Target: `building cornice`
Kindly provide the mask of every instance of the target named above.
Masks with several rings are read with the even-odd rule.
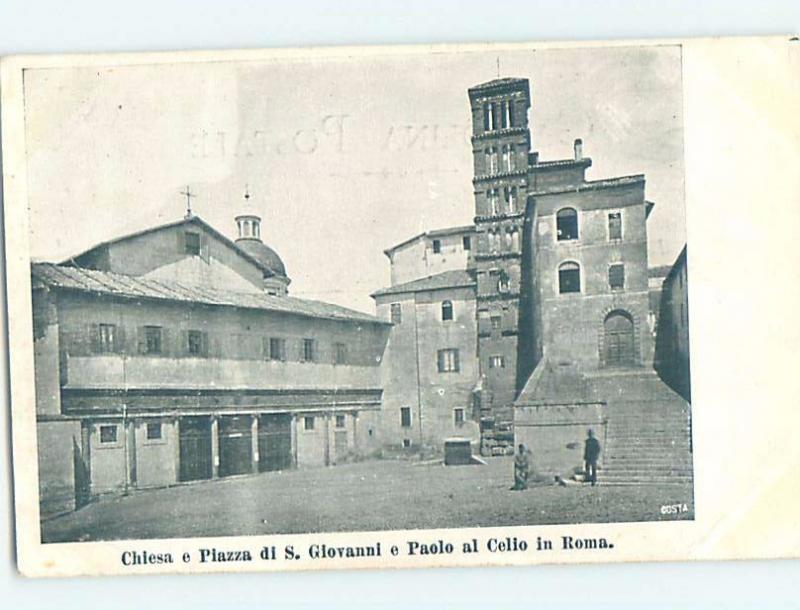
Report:
[[[489,216],[475,216],[474,219],[475,224],[491,223],[500,221],[509,220],[520,219],[524,217],[524,212],[518,212],[520,213],[508,214],[504,214]]]
[[[517,170],[500,172],[493,174],[484,174],[476,176],[472,179],[473,184],[485,183],[490,181],[516,177],[522,178],[526,178],[528,173],[527,169],[522,170]],[[523,184],[519,186],[526,186]]]
[[[528,133],[528,127],[510,127],[491,131],[488,131],[471,136],[472,143],[476,142],[497,139],[501,137],[513,135],[524,135]]]
[[[521,252],[495,252],[497,253],[477,254],[475,256],[475,260],[478,261],[495,260],[510,259],[514,259],[521,258]]]

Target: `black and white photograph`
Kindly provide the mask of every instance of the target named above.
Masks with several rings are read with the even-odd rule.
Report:
[[[800,149],[795,117],[797,55],[792,40],[776,38],[301,48],[8,57],[0,62],[4,232],[17,565],[25,576],[50,577],[136,574],[502,566],[788,557],[796,554],[793,399],[798,332],[792,322],[797,298],[782,286],[795,271],[790,244],[800,223],[790,186]]]
[[[416,54],[241,61],[77,66],[25,70],[24,87],[40,529],[42,543],[680,520],[694,517],[684,181],[681,45],[660,45]]]

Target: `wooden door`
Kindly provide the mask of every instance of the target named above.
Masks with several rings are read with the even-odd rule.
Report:
[[[622,367],[634,365],[636,359],[634,337],[634,328],[632,319],[627,313],[620,311],[614,311],[605,319],[604,327],[605,365],[612,367]]]

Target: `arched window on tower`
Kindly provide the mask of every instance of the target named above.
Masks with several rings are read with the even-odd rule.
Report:
[[[559,291],[560,294],[575,293],[581,293],[580,266],[574,262],[569,261],[561,264],[558,269]]]
[[[453,320],[453,305],[451,301],[447,300],[442,302],[441,307],[441,315],[442,321],[448,321]]]
[[[556,213],[557,233],[557,241],[576,240],[579,238],[578,220],[578,215],[576,210],[572,208],[562,208]]]
[[[490,147],[485,150],[486,171],[488,175],[495,175],[498,171],[498,155],[496,147]]]
[[[520,252],[519,228],[513,228],[511,235],[512,239],[512,243],[511,247],[514,252]]]
[[[497,286],[498,292],[505,294],[510,291],[510,282],[508,274],[504,270],[500,270],[498,280]]]
[[[514,170],[515,163],[514,162],[514,144],[508,144],[502,146],[502,163],[503,171],[509,172]]]
[[[499,214],[499,196],[498,189],[494,188],[487,191],[488,209],[490,215],[495,216]]]
[[[518,202],[518,188],[515,186],[504,187],[504,198],[506,202],[508,213],[513,214],[517,212]]]
[[[499,237],[498,233],[496,229],[490,229],[488,235],[489,233],[490,250],[495,253],[499,248]]]

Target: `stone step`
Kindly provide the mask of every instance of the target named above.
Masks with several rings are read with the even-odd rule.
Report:
[[[651,454],[649,455],[611,455],[603,457],[603,463],[608,465],[629,464],[654,464],[659,463],[684,464],[691,465],[693,462],[690,456],[675,454]]]
[[[656,485],[660,484],[667,485],[671,484],[674,485],[692,483],[692,477],[680,475],[670,476],[651,476],[647,475],[623,477],[610,477],[606,478],[599,474],[596,481],[601,484],[606,483],[610,483],[614,484],[621,483],[633,485],[640,484],[648,484]]]
[[[652,452],[662,452],[667,453],[680,452],[691,453],[689,443],[685,441],[673,442],[660,441],[633,441],[626,443],[613,443],[609,442],[604,449],[606,455],[631,454],[646,454]]]
[[[610,464],[606,462],[603,466],[602,470],[607,472],[636,471],[650,471],[654,472],[663,470],[670,471],[683,471],[692,472],[692,464],[679,464],[666,462],[658,464],[647,464],[625,463]]]

